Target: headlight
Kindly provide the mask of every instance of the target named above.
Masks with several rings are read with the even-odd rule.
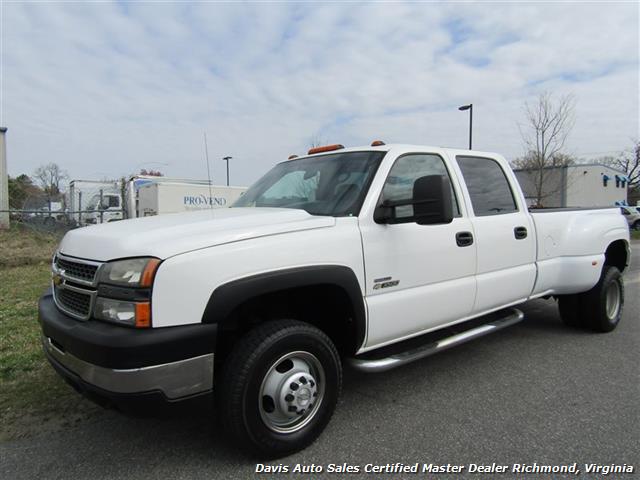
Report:
[[[156,270],[161,260],[154,258],[134,258],[130,259],[111,262],[102,265],[100,273],[100,283],[107,283],[121,286],[140,287],[147,288],[151,287]]]
[[[111,322],[139,328],[146,328],[150,327],[150,302],[130,302],[100,297],[97,297],[94,309],[94,314],[95,318]]]

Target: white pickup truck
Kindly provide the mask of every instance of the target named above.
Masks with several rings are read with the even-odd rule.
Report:
[[[238,445],[264,455],[279,456],[304,448],[319,436],[333,414],[341,388],[343,363],[363,371],[384,371],[518,322],[523,314],[512,307],[535,298],[553,296],[558,299],[561,317],[568,325],[600,332],[612,331],[621,319],[624,297],[622,273],[629,263],[629,230],[619,208],[583,210],[565,209],[529,212],[515,176],[502,156],[483,152],[375,142],[371,146],[345,149],[340,144],[312,149],[307,156],[279,163],[244,194],[231,208],[129,220],[71,231],[64,237],[53,259],[52,289],[40,299],[39,312],[45,354],[57,371],[84,395],[125,409],[137,404],[145,408],[153,402],[180,404],[193,400],[213,398],[223,425]]]

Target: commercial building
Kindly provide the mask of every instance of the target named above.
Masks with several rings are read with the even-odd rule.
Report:
[[[621,205],[627,205],[627,194],[628,180],[626,173],[606,165],[593,163],[589,164],[579,164],[557,167],[545,167],[542,173],[536,169],[518,169],[514,170],[526,198],[530,206],[537,203],[537,189],[538,181],[542,176],[542,193],[540,201],[541,206],[549,208],[556,207],[599,207]]]

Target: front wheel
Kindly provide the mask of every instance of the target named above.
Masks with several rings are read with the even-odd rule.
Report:
[[[329,338],[320,330],[310,325],[292,320],[281,320],[264,323],[255,328],[240,340],[224,363],[222,376],[217,385],[219,414],[225,428],[239,445],[255,453],[272,457],[282,456],[305,448],[319,436],[329,421],[336,406],[341,386],[342,374],[340,359],[335,347]]]

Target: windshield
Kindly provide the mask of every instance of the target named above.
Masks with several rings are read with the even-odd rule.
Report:
[[[277,165],[253,185],[234,203],[233,207],[273,207],[302,209],[313,215],[338,216],[354,216],[358,214],[370,183],[385,152],[347,152],[287,161]]]
[[[100,202],[100,196],[101,195],[97,194],[93,196],[92,196],[86,208],[86,210],[92,211],[97,209]]]

